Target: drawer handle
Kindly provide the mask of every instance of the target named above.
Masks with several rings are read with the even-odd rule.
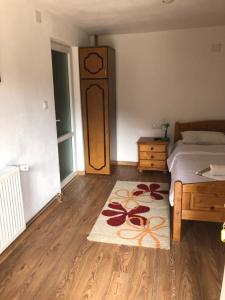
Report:
[[[214,206],[212,206],[211,205],[210,210],[214,210]]]
[[[154,159],[154,157],[155,156],[151,155],[151,159]]]
[[[154,147],[151,147],[151,150],[154,150]]]
[[[151,166],[154,166],[154,163],[151,163]]]

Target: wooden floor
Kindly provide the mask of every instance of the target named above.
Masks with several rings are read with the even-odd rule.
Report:
[[[112,176],[96,176],[92,175],[76,177],[72,184],[66,188],[64,202],[62,203],[56,202],[47,209],[7,251],[0,258],[0,300],[20,299],[24,300],[35,299],[39,300],[46,299],[70,299],[77,300],[81,299],[108,300],[114,299],[127,300],[149,299],[156,300],[166,299],[191,300],[215,300],[219,299],[224,263],[224,246],[219,241],[221,224],[190,222],[184,223],[181,243],[172,245],[171,251],[114,245],[90,242],[86,239],[115,183],[118,180],[145,181],[155,181],[164,182],[168,181],[167,175],[155,172],[145,172],[139,175],[134,167],[116,167]]]

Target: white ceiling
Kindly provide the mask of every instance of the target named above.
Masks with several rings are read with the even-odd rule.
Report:
[[[211,26],[220,25],[225,25],[225,0],[175,0],[170,4],[163,4],[161,0],[35,0],[54,13],[59,14],[69,19],[74,24],[85,30],[91,34],[118,33],[143,32],[150,31],[157,31],[173,29]]]

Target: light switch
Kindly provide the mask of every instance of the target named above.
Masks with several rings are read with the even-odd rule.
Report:
[[[47,110],[48,108],[48,101],[43,101],[42,106],[43,110]]]
[[[161,129],[161,123],[153,123],[152,125],[152,129]]]
[[[42,16],[40,11],[36,10],[35,13],[35,18],[37,23],[42,23]]]

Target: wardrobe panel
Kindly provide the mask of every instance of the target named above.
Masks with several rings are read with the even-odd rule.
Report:
[[[109,147],[109,133],[108,122],[109,118],[108,111],[108,91],[107,80],[81,80],[82,101],[82,105],[84,126],[85,146],[86,173],[105,174],[110,174]]]
[[[108,60],[107,58],[108,54],[108,50],[106,47],[102,48],[95,48],[89,47],[91,48],[80,48],[79,53],[80,51],[80,74],[81,78],[86,78],[84,79],[92,78],[90,79],[97,78],[107,78],[108,74]]]

